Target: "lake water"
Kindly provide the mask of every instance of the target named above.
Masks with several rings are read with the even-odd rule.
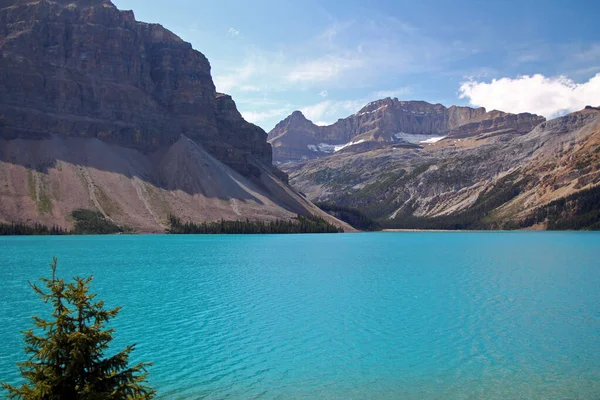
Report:
[[[600,399],[600,233],[488,232],[484,233],[371,233],[332,235],[30,237],[0,238],[0,380],[20,381],[15,362],[25,358],[21,331],[32,326],[30,316],[47,310],[26,283],[48,273],[52,255],[59,258],[58,274],[63,277],[94,274],[92,288],[110,307],[125,306],[113,325],[117,328],[115,349],[137,342],[132,361],[152,361],[150,380],[161,398],[170,399],[510,399]]]

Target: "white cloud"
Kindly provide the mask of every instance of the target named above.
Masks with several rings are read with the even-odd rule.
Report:
[[[329,91],[325,90],[321,92],[320,91],[319,96],[320,96],[324,98],[328,96],[328,92]]]
[[[270,47],[248,46],[234,56],[221,59],[212,59],[215,83],[220,91],[240,90],[241,86],[258,86],[262,92],[278,92],[291,90],[320,91],[326,84],[329,89],[368,88],[390,81],[390,77],[408,73],[440,70],[445,61],[463,58],[466,53],[429,38],[411,26],[394,18],[382,16],[360,21],[336,22],[310,38],[290,46],[280,47]],[[234,28],[230,28],[228,36],[243,35]],[[394,93],[397,97],[405,94]]]
[[[269,110],[257,112],[250,111],[246,112],[241,112],[244,119],[252,123],[258,124],[259,122],[267,120],[273,118],[281,117],[285,117],[290,111],[289,109],[283,108]]]
[[[551,118],[582,109],[587,105],[600,105],[600,72],[585,83],[576,83],[565,76],[553,77],[546,77],[540,74],[530,76],[524,75],[513,79],[509,78],[495,79],[488,83],[471,80],[462,84],[460,88],[460,98],[468,98],[471,105],[476,106],[483,106],[489,109],[496,109],[512,113],[529,112]]]
[[[250,46],[245,49],[246,56],[243,61],[237,62],[229,60],[226,62],[222,61],[215,61],[215,64],[221,64],[222,68],[213,67],[214,72],[213,79],[218,91],[223,91],[228,93],[233,90],[237,90],[241,92],[259,92],[279,91],[288,89],[281,84],[283,78],[287,70],[285,56],[280,52],[272,52],[264,51],[254,46]]]
[[[234,37],[239,35],[240,33],[239,31],[234,28],[229,28],[227,35],[227,36]]]
[[[310,120],[315,120],[321,118],[325,115],[327,111],[330,107],[332,102],[330,101],[325,101],[309,106],[304,107],[300,111]]]
[[[328,125],[334,122],[341,117],[345,117],[357,111],[366,103],[362,100],[353,100],[337,101],[327,100],[316,104],[302,108],[300,111],[304,114],[306,118],[312,121],[317,121],[316,125]]]
[[[215,75],[213,79],[214,79],[215,85],[218,91],[227,92],[236,87],[240,86],[241,83],[246,81],[256,74],[257,68],[255,64],[249,62],[243,66],[234,70],[233,72],[227,75]]]
[[[390,90],[383,90],[375,92],[372,95],[373,98],[379,99],[388,98],[386,97],[395,98],[401,98],[412,94],[412,90],[408,87],[398,88],[400,89]]]
[[[307,61],[299,64],[293,68],[287,76],[287,80],[291,82],[304,82],[311,83],[328,81],[337,78],[344,73],[350,70],[357,69],[363,66],[363,60],[356,58],[348,58],[337,56],[327,56],[322,58]]]

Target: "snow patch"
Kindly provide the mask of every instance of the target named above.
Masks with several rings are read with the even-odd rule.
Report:
[[[422,134],[412,134],[401,132],[394,134],[394,138],[398,140],[414,144],[433,144],[438,142],[447,136],[432,135]]]
[[[312,151],[330,154],[337,152],[347,147],[351,146],[365,142],[366,140],[362,139],[357,141],[339,145],[333,145],[325,143],[320,143],[316,145],[307,145],[308,149]]]
[[[419,142],[419,143],[428,144],[433,144],[438,142],[445,138],[445,136],[441,136],[443,137],[435,137],[429,138],[425,140]]]
[[[372,111],[367,111],[360,113],[354,114],[358,116],[364,115],[371,114],[372,114],[384,109],[387,108],[387,105],[384,105]],[[370,106],[373,103],[369,103]]]
[[[350,142],[343,145],[334,146],[334,152],[340,151],[341,150],[347,147],[359,144],[365,142],[364,138],[360,140],[354,142]]]

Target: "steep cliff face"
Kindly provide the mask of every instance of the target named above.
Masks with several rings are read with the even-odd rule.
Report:
[[[414,135],[423,136],[423,141],[429,137],[455,136],[460,137],[474,136],[483,133],[502,131],[522,134],[530,131],[545,118],[530,114],[509,114],[498,111],[486,112],[485,108],[453,107],[447,108],[440,104],[432,104],[421,101],[403,101],[388,98],[370,103],[356,113],[329,126],[319,127],[304,118],[300,112],[296,112],[276,126],[269,134],[269,141],[273,144],[275,161],[284,162],[315,158],[345,149],[343,151],[371,149],[386,144],[398,144],[406,141],[406,135]]]
[[[136,22],[132,11],[119,11],[109,0],[13,1],[4,0],[0,4],[0,112],[5,122],[0,134],[3,139],[24,138],[48,138],[51,134],[80,137],[94,137],[147,152],[176,142],[182,134],[201,143],[215,156],[244,174],[252,172],[244,160],[250,155],[268,165],[271,161],[270,147],[265,141],[266,133],[243,120],[230,97],[217,95],[210,73],[210,65],[206,57],[161,25]]]
[[[216,92],[207,58],[161,25],[136,22],[132,11],[120,11],[108,0],[0,0],[0,222],[40,223],[70,228],[73,223],[71,212],[76,208],[96,209],[109,219],[142,232],[163,232],[170,213],[193,222],[248,218],[262,220],[287,219],[299,214],[321,216],[346,229],[350,228],[322,212],[286,184],[287,176],[272,166],[272,151],[265,132],[242,118],[230,96]]]

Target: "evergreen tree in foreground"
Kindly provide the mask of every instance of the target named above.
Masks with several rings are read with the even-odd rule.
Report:
[[[95,300],[96,295],[89,293],[89,285],[93,278],[75,278],[74,282],[65,284],[64,280],[55,278],[57,259],[53,258],[52,269],[52,279],[41,278],[48,291],[30,283],[34,290],[46,303],[50,302],[53,307],[52,319],[48,321],[34,316],[36,329],[24,332],[26,345],[25,349],[29,356],[29,360],[18,364],[21,374],[28,381],[18,388],[2,382],[10,399],[43,400],[152,399],[156,391],[145,385],[147,376],[146,367],[151,364],[141,363],[129,368],[128,361],[130,352],[135,348],[133,344],[110,358],[104,356],[113,338],[114,329],[107,329],[103,326],[118,314],[121,307],[110,310],[104,310],[104,302]]]

